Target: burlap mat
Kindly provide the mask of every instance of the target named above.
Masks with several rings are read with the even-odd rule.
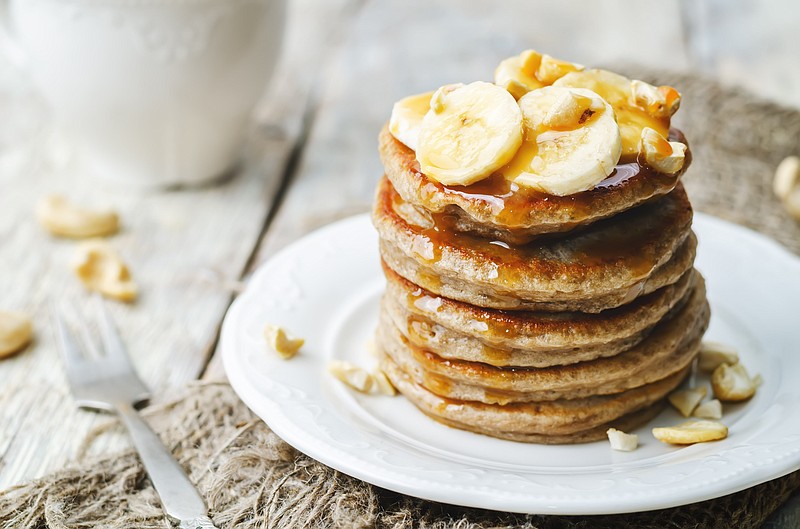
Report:
[[[221,528],[343,527],[474,529],[516,527],[533,529],[706,528],[756,528],[794,492],[800,490],[800,472],[723,498],[673,509],[625,515],[586,517],[515,515],[446,506],[390,493],[331,470],[293,450],[250,413],[226,383],[196,383],[183,390],[180,395],[147,408],[147,417],[192,477],[207,500],[214,522]],[[761,102],[744,93],[728,90],[694,76],[649,73],[619,68],[633,76],[678,86],[685,98],[677,123],[691,140],[695,162],[685,181],[696,208],[767,233],[793,250],[800,253],[800,225],[787,216],[770,190],[774,167],[787,155],[799,153],[800,112]],[[3,529],[54,528],[169,528],[152,488],[135,454],[129,452],[115,457],[81,461],[79,465],[0,494],[0,521]]]

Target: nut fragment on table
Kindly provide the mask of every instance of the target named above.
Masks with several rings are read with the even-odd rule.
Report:
[[[374,377],[364,369],[349,362],[343,361],[335,360],[328,363],[328,371],[336,378],[350,387],[362,393],[369,393],[375,382]]]
[[[131,277],[129,270],[117,253],[109,244],[101,240],[90,240],[80,244],[77,249],[73,263],[73,270],[87,289],[98,292],[104,296],[126,302],[131,302],[137,297],[138,289]]]
[[[704,386],[699,388],[689,389],[675,391],[669,394],[668,397],[669,402],[685,417],[689,417],[702,400],[707,395],[707,390]]]
[[[706,419],[715,419],[717,420],[722,418],[722,407],[721,403],[718,399],[714,399],[701,404],[695,408],[692,414],[695,417]]]
[[[65,237],[78,238],[98,237],[112,235],[119,230],[119,219],[117,213],[111,210],[94,210],[78,206],[68,201],[65,197],[58,195],[49,195],[42,198],[37,205],[36,214],[39,221],[48,231],[54,235]]]
[[[606,432],[612,449],[620,451],[634,451],[638,446],[638,435],[634,434],[629,434],[611,427]]]
[[[296,355],[305,342],[303,338],[292,337],[288,336],[286,332],[282,327],[272,324],[267,324],[264,328],[264,335],[268,343],[275,352],[283,359],[290,359]]]
[[[675,426],[653,428],[652,433],[656,439],[666,443],[684,445],[718,440],[726,438],[728,434],[728,428],[720,422],[707,420],[691,420]]]
[[[800,220],[800,158],[796,156],[789,156],[782,161],[778,166],[776,170],[773,182],[773,190],[775,194],[782,202],[784,207],[790,215],[796,219]]]
[[[724,363],[731,365],[737,364],[739,360],[738,352],[731,346],[718,342],[708,341],[704,341],[701,345],[698,364],[699,369],[706,372],[712,372],[720,365]]]
[[[751,398],[755,393],[756,389],[756,385],[744,367],[740,362],[734,365],[722,364],[716,368],[711,377],[712,388],[715,396],[722,401],[742,401]]]
[[[18,312],[0,311],[0,359],[8,357],[22,350],[31,341],[33,334],[32,324],[30,318]]]

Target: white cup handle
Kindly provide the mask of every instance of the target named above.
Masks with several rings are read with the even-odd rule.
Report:
[[[9,0],[0,0],[0,53],[6,57],[12,65],[20,69],[25,69],[29,61],[26,53],[22,47],[18,43],[11,30],[9,6]]]

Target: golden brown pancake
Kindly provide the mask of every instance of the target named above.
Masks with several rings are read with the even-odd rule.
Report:
[[[625,415],[608,423],[592,428],[571,434],[564,435],[532,434],[499,431],[477,425],[468,425],[442,417],[436,416],[423,409],[421,411],[436,421],[451,427],[489,436],[512,441],[542,444],[575,444],[592,442],[607,439],[607,429],[614,428],[626,432],[630,432],[644,425],[654,418],[663,410],[665,402],[661,400],[640,410]]]
[[[414,218],[403,216],[405,203],[385,177],[379,184],[372,219],[380,235],[381,254],[387,265],[399,275],[435,294],[483,307],[506,309],[597,312],[619,306],[675,282],[691,268],[695,253],[696,240],[691,231],[692,210],[682,185],[662,198],[597,223],[578,233],[564,235],[557,239],[517,246],[450,231],[436,225],[417,225]]]
[[[514,244],[526,243],[540,234],[565,232],[612,216],[671,192],[678,184],[680,177],[690,165],[690,154],[687,149],[687,158],[681,171],[674,175],[657,173],[638,161],[618,165],[614,173],[591,190],[561,197],[537,192],[507,181],[501,176],[495,175],[469,186],[446,186],[428,178],[420,169],[414,152],[393,137],[385,125],[379,136],[379,151],[387,176],[403,199],[426,215],[447,219],[449,231],[470,232]],[[669,140],[687,143],[685,138],[679,131],[672,129]]]
[[[685,305],[671,318],[660,323],[647,338],[634,347],[615,356],[562,366],[542,368],[497,367],[478,362],[444,359],[435,351],[418,347],[412,344],[383,311],[378,334],[378,342],[384,352],[418,384],[442,397],[496,404],[582,398],[592,396],[618,393],[661,380],[689,366],[698,353],[701,339],[709,321],[709,309],[701,279]]]
[[[682,306],[695,283],[695,272],[691,269],[677,282],[620,307],[599,313],[510,311],[487,309],[442,297],[421,288],[398,275],[384,264],[387,286],[382,308],[414,346],[433,351],[444,358],[481,362],[497,366],[540,367],[569,364],[617,354],[639,343],[654,326],[672,311]]]
[[[617,394],[568,400],[558,400],[546,402],[516,403],[502,405],[444,398],[417,384],[412,377],[404,371],[387,356],[383,355],[380,360],[382,369],[400,392],[426,414],[460,428],[505,438],[509,435],[526,436],[565,436],[580,435],[657,403],[682,382],[690,369],[686,368],[662,380]]]

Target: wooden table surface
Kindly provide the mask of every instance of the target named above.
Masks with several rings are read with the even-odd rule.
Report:
[[[503,2],[451,0],[291,0],[282,63],[259,110],[244,169],[232,180],[213,188],[138,195],[98,186],[81,174],[79,160],[54,130],[46,109],[30,88],[23,73],[0,60],[0,309],[27,311],[35,319],[36,341],[20,355],[0,362],[0,490],[74,463],[88,431],[110,418],[77,409],[71,400],[54,342],[46,304],[53,298],[85,303],[86,296],[67,266],[75,243],[49,237],[33,219],[33,206],[42,195],[58,191],[87,204],[112,205],[121,213],[125,229],[111,241],[128,262],[143,294],[134,305],[113,304],[111,308],[142,378],[157,392],[203,377],[216,378],[224,376],[215,352],[218,329],[238,283],[277,250],[318,226],[367,209],[381,172],[375,137],[396,99],[450,82],[490,79],[498,60],[530,47],[586,65],[636,64],[668,70],[697,71],[780,102],[800,107],[800,30],[800,7],[790,0],[767,3],[715,0],[583,0],[577,1],[507,0]],[[113,453],[128,445],[125,435],[111,431],[92,442],[88,454]]]

